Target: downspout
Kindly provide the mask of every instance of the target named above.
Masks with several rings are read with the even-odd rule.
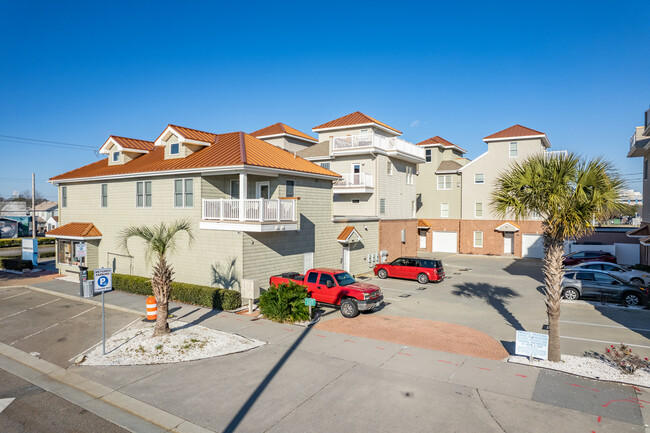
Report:
[[[457,173],[459,174],[461,187],[460,188],[460,212],[458,224],[457,248],[457,250],[460,255],[461,251],[460,248],[462,236],[461,232],[461,228],[463,216],[463,188],[462,173],[463,172],[459,171]]]

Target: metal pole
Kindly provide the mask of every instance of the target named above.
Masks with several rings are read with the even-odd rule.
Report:
[[[36,237],[36,231],[35,200],[35,173],[32,173],[32,238],[35,239]]]
[[[105,344],[105,316],[104,297],[105,293],[106,292],[102,291],[102,325],[103,345],[103,355],[106,355]]]

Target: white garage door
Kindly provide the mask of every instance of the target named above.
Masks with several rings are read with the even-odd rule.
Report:
[[[523,234],[522,239],[522,257],[539,258],[544,258],[543,239],[542,235]]]
[[[438,231],[434,231],[432,235],[432,252],[444,252],[457,253],[457,232],[447,232],[449,231],[442,232]]]

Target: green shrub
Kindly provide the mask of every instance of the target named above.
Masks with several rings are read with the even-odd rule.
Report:
[[[49,252],[45,252],[40,254],[40,258],[46,258],[53,257],[57,254],[53,251]]]
[[[3,268],[9,270],[21,271],[24,269],[33,269],[33,265],[32,261],[28,260],[23,260],[19,257],[15,258],[10,258],[6,257],[0,257],[0,268]],[[16,257],[14,256],[8,256],[11,257]]]
[[[232,310],[241,306],[241,298],[239,292],[235,291],[212,287],[178,282],[173,282],[171,292],[171,300],[179,302],[197,305],[220,310]],[[153,295],[150,278],[138,276],[118,274],[113,274],[112,279],[113,289],[146,296]],[[88,270],[88,279],[94,279],[94,271]]]
[[[0,248],[18,247],[22,247],[22,238],[10,238],[8,239],[0,239]],[[43,237],[37,238],[38,242],[38,245],[54,244],[56,239],[52,238]]]
[[[304,300],[309,296],[306,288],[291,281],[289,284],[281,284],[278,286],[272,286],[265,292],[260,295],[259,304],[261,313],[268,319],[279,322],[292,322],[309,320],[309,308],[305,305]]]

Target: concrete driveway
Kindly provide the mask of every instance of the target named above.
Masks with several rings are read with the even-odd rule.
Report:
[[[547,318],[543,292],[542,263],[541,259],[521,259],[498,257],[458,255],[441,253],[434,256],[443,260],[447,277],[444,282],[421,285],[415,281],[395,279],[382,280],[375,277],[366,281],[381,287],[388,306],[371,314],[412,317],[453,323],[470,327],[486,333],[501,342],[508,351],[514,353],[515,330],[545,333]],[[616,304],[580,301],[562,301],[561,325],[562,353],[574,355],[583,355],[589,351],[603,352],[606,346],[623,342],[644,357],[650,357],[650,310],[625,308]],[[328,314],[325,318],[339,317],[338,314]]]

